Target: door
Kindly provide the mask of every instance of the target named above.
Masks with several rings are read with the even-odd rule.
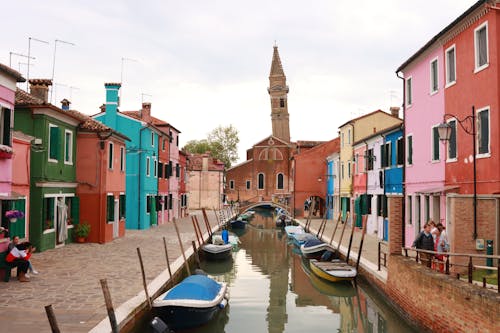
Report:
[[[66,203],[65,197],[61,196],[62,197],[57,197],[55,202],[56,204],[56,212],[57,210],[55,227],[56,237],[56,246],[63,246],[67,238],[68,233],[67,232],[68,209],[68,205]]]
[[[10,222],[10,227],[9,229],[10,233],[10,237],[13,238],[14,236],[18,236],[22,239],[26,237],[26,216],[23,218],[18,218],[16,222]],[[14,210],[18,210],[22,212],[26,215],[26,200],[24,199],[21,199],[13,201],[13,208]]]
[[[115,238],[119,237],[119,227],[120,213],[119,208],[120,210],[119,199],[114,198],[114,211],[113,230],[113,238]]]
[[[440,214],[440,196],[438,195],[436,195],[432,197],[432,216],[433,222],[434,220],[436,224],[440,222],[444,222],[445,221],[441,221]]]

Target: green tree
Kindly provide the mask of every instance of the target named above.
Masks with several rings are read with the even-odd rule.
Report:
[[[238,131],[232,124],[228,126],[219,126],[213,130],[208,134],[207,139],[197,140],[192,140],[186,143],[186,144],[183,148],[184,151],[192,153],[203,153],[210,151],[212,157],[216,158],[224,162],[226,168],[229,168],[238,159],[237,150],[237,146],[239,142]]]

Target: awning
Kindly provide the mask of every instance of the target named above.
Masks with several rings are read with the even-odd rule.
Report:
[[[9,192],[11,193],[0,193],[0,200],[17,200],[26,198],[26,195],[21,194],[13,191]]]
[[[443,186],[437,187],[421,190],[414,192],[417,194],[431,195],[432,194],[446,193],[449,191],[453,190],[458,189],[461,187],[457,185],[446,185],[448,186]]]

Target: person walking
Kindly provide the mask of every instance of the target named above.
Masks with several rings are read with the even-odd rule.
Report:
[[[431,232],[432,227],[430,223],[426,223],[423,231],[421,231],[411,246],[414,248],[423,250],[434,251],[434,240],[433,236]],[[433,254],[429,253],[421,252],[423,253],[419,253],[421,262],[427,266],[427,267],[431,267],[432,257],[433,259]]]

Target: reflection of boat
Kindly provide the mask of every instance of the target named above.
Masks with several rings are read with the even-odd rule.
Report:
[[[317,237],[309,233],[302,233],[298,234],[295,234],[291,235],[291,239],[294,245],[298,247],[299,247],[307,241],[313,239],[317,239]]]
[[[290,238],[295,234],[301,234],[305,233],[305,232],[302,226],[297,226],[289,225],[284,228],[286,233],[287,233],[288,238]]]
[[[230,221],[231,228],[236,229],[243,229],[247,226],[246,225],[248,222],[241,218],[241,216],[240,215],[237,219]]]
[[[315,259],[310,259],[310,265],[311,271],[319,277],[328,281],[334,282],[346,280],[352,280],[356,277],[357,273],[356,268],[353,267],[344,262],[337,259],[330,261],[319,261]]]
[[[336,283],[330,283],[327,281],[320,278],[311,271],[309,259],[302,257],[301,264],[304,271],[308,276],[313,287],[321,293],[325,295],[331,296],[342,297],[354,297],[356,294],[356,290],[350,281],[340,281]]]
[[[228,243],[229,244],[205,244],[201,247],[204,255],[207,260],[223,260],[227,259],[231,257],[232,250],[233,248],[232,244]]]
[[[281,227],[287,226],[292,224],[293,221],[291,217],[286,214],[282,213],[278,215],[275,222],[276,222],[276,226]]]
[[[221,275],[225,274],[229,272],[233,269],[234,262],[232,256],[228,259],[230,260],[212,261],[207,261],[203,260],[200,264],[200,268],[205,272],[210,275]]]
[[[325,251],[330,248],[328,244],[316,238],[315,238],[308,240],[303,244],[300,247],[303,256],[310,259],[313,258],[320,258]]]
[[[158,316],[172,329],[186,328],[199,326],[208,322],[223,308],[227,305],[228,299],[227,283],[219,283],[209,277],[202,275],[191,275],[153,301],[153,306]]]

